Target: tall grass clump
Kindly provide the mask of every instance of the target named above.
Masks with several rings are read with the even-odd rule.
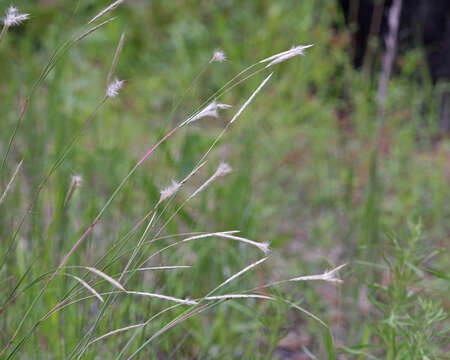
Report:
[[[184,340],[177,337],[164,336],[172,329],[182,327],[199,342],[207,338],[208,326],[212,311],[221,306],[245,313],[247,317],[273,312],[281,313],[289,308],[299,311],[327,330],[327,324],[316,315],[301,306],[299,301],[285,297],[284,286],[301,284],[307,281],[342,282],[336,275],[343,265],[320,274],[274,278],[261,271],[258,283],[249,285],[248,274],[257,271],[265,264],[269,270],[276,257],[268,242],[249,239],[237,230],[209,229],[194,232],[189,229],[172,233],[170,229],[178,216],[187,216],[185,210],[200,197],[208,198],[208,189],[237,172],[224,159],[217,161],[217,149],[234,123],[250,110],[254,100],[267,95],[277,65],[304,53],[311,45],[295,47],[268,57],[244,69],[201,103],[197,109],[181,120],[174,120],[173,125],[155,144],[144,149],[138,144],[141,152],[123,173],[120,182],[114,185],[102,199],[102,203],[78,209],[83,215],[76,220],[77,230],[70,229],[76,201],[93,182],[81,174],[73,174],[64,186],[53,192],[54,178],[87,135],[104,108],[120,97],[128,82],[117,76],[117,65],[126,43],[125,32],[121,35],[96,104],[59,150],[55,158],[44,161],[46,167],[39,169],[38,186],[26,186],[20,181],[29,164],[26,156],[9,172],[11,157],[17,157],[15,144],[31,103],[40,94],[37,90],[44,86],[48,77],[66,57],[72,47],[112,22],[113,18],[97,23],[125,1],[118,0],[109,5],[66,39],[52,54],[28,92],[22,104],[2,156],[1,174],[2,186],[0,205],[8,210],[14,224],[3,243],[0,268],[3,287],[0,312],[2,324],[0,355],[7,359],[30,357],[38,347],[45,349],[45,357],[76,359],[97,357],[96,353],[115,358],[160,357],[160,349],[171,349],[172,356],[182,349]],[[222,130],[196,159],[187,172],[161,187],[158,196],[124,232],[118,230],[113,221],[106,221],[108,212],[118,211],[121,216],[119,199],[129,184],[149,160],[162,161],[158,156],[178,134],[205,120],[224,118],[232,112]],[[213,273],[214,266],[205,269],[198,259],[208,257],[213,265],[231,248],[234,258],[245,257],[246,264],[237,270],[228,268],[224,273]],[[259,81],[242,104],[233,106],[219,102],[234,89],[253,78]],[[0,40],[6,36],[8,28],[28,18],[28,14],[19,14],[15,8],[9,8]],[[222,50],[217,50],[188,87],[189,92],[211,64],[225,62],[226,56]],[[25,205],[13,207],[8,201],[14,184],[18,184]],[[24,236],[34,237],[25,261],[18,257],[26,243]],[[251,329],[232,330],[247,344]],[[99,241],[110,226],[114,230],[113,241]],[[54,204],[47,209],[40,200],[44,196]],[[205,284],[195,284],[204,278],[197,274],[209,271]],[[171,111],[173,116],[183,102],[184,94]],[[187,356],[200,356],[189,348]],[[330,354],[333,347],[330,339],[328,343]],[[206,323],[197,319],[203,314]],[[232,356],[243,356],[243,351]],[[137,196],[136,203],[143,201]]]

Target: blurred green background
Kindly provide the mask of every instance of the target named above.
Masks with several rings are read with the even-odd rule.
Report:
[[[444,353],[442,312],[448,311],[448,241],[450,237],[450,141],[438,131],[437,103],[422,49],[413,49],[398,57],[389,86],[386,120],[379,149],[375,148],[378,74],[353,70],[350,60],[350,35],[335,1],[256,0],[252,1],[149,1],[127,1],[109,15],[117,18],[72,47],[37,89],[17,134],[6,168],[0,175],[2,192],[21,158],[25,161],[5,202],[0,205],[0,234],[3,254],[41,179],[104,95],[106,78],[121,32],[127,33],[115,74],[126,82],[119,96],[105,103],[66,159],[45,186],[19,234],[0,276],[2,307],[14,291],[22,294],[0,314],[0,346],[5,347],[40,288],[39,275],[53,270],[98,213],[116,187],[148,148],[248,65],[298,44],[315,44],[305,54],[273,67],[275,74],[210,155],[207,165],[168,206],[157,224],[162,225],[185,199],[224,159],[233,167],[233,173],[213,184],[205,193],[188,203],[162,234],[204,231],[240,230],[242,235],[256,241],[269,241],[274,252],[266,264],[229,286],[224,293],[243,291],[274,280],[321,272],[341,263],[350,263],[342,273],[344,284],[304,283],[282,286],[270,290],[309,310],[329,325],[330,333],[316,321],[284,304],[237,300],[226,302],[173,328],[141,351],[140,358],[249,358],[309,359],[312,353],[318,358],[366,358],[367,353],[380,358],[411,358],[391,338],[423,345],[420,351],[436,359]],[[139,168],[108,208],[102,220],[70,260],[70,265],[91,266],[158,201],[160,188],[187,175],[239,107],[268,73],[262,72],[221,97],[220,101],[234,106],[216,118],[205,118],[179,131]],[[32,16],[22,25],[10,28],[0,47],[0,152],[3,156],[25,97],[54,50],[110,2],[106,1],[18,0],[13,5]],[[145,273],[130,280],[130,289],[194,298],[204,295],[216,285],[260,257],[256,250],[231,242],[213,239],[179,248],[155,259],[150,265],[192,265],[192,269]],[[94,299],[64,309],[43,322],[21,346],[17,358],[67,358],[87,332],[100,307]],[[95,331],[95,336],[145,320],[168,304],[160,301],[122,296],[113,304]],[[18,340],[77,283],[59,276],[49,287],[19,331]],[[91,345],[82,358],[115,358],[132,334],[128,331]],[[177,314],[178,308],[139,333],[127,352],[127,356]],[[62,206],[74,174],[83,175],[83,186],[75,192],[67,207]],[[228,61],[207,65],[215,48],[225,51]],[[122,258],[104,271],[111,275],[120,273],[128,258]],[[122,251],[135,247],[143,228],[135,233]],[[144,249],[147,255],[168,244],[162,240]],[[1,1],[0,10],[3,14],[10,2]],[[376,69],[382,59],[380,50],[375,57]],[[403,288],[401,295],[389,292]]]

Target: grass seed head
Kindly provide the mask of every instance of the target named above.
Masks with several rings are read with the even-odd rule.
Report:
[[[221,162],[218,167],[214,175],[214,177],[219,177],[224,176],[229,173],[232,172],[232,168],[231,167],[228,163],[224,162]]]
[[[18,25],[29,18],[29,14],[20,14],[18,9],[13,6],[11,6],[7,9],[6,14],[7,15],[3,18],[3,22],[6,27],[8,27]]]
[[[159,203],[163,202],[164,201],[172,196],[178,192],[182,184],[174,180],[172,180],[171,185],[165,188],[160,191],[160,198]]]
[[[198,113],[186,121],[184,124],[188,124],[195,121],[205,117],[213,117],[217,118],[218,116],[218,110],[221,109],[226,109],[231,108],[231,105],[218,103],[215,100],[212,102],[203,109]]]
[[[107,86],[106,96],[110,98],[115,97],[119,94],[119,90],[123,87],[124,81],[125,80],[119,80],[116,78]]]
[[[213,55],[210,61],[210,63],[215,62],[223,62],[227,60],[227,58],[225,52],[219,49],[218,49],[213,52]]]
[[[265,67],[267,68],[271,66],[285,61],[291,58],[299,55],[304,56],[304,50],[308,48],[314,46],[311,44],[309,45],[304,45],[294,46],[290,49],[286,51],[279,53],[267,58],[260,61],[260,63],[269,62],[269,64]]]
[[[76,188],[80,188],[82,186],[83,180],[83,176],[79,174],[77,174],[72,176],[72,186]]]

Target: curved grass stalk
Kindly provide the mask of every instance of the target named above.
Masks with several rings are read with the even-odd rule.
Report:
[[[87,236],[93,229],[100,220],[103,214],[128,180],[141,165],[156,149],[179,129],[181,127],[175,127],[164,136],[152,147],[147,151],[125,177],[107,201],[91,224],[69,251],[60,263],[57,268],[41,291],[40,295],[37,297],[40,297],[48,285],[60,270],[66,263],[72,254],[81,244]],[[254,97],[271,77],[273,73],[271,73],[259,86],[239,110],[221,133],[216,139],[209,149],[198,163],[200,165],[224,134],[228,128],[236,119],[248,105]],[[228,91],[242,82],[242,81],[232,86]],[[105,302],[104,307],[108,306],[108,302]],[[31,306],[34,306],[36,299]],[[244,81],[248,78],[253,75],[248,76]],[[25,314],[28,315],[29,311]],[[94,329],[92,328],[89,333]],[[159,232],[156,236],[160,234]]]
[[[23,161],[23,158],[18,164],[9,181],[5,188],[5,189],[0,197],[0,205],[2,204],[6,197],[17,175],[22,165]]]
[[[106,102],[107,98],[105,96],[97,105],[82,125],[76,134],[69,143],[63,152],[56,160],[47,172],[37,187],[31,201],[28,205],[7,245],[7,249],[3,256],[2,262],[0,265],[1,270],[6,263],[7,258],[23,225],[27,217],[30,213],[36,201],[47,182],[51,176],[59,167],[65,159],[71,150],[76,141],[81,137],[87,127],[93,119],[102,105]]]
[[[1,173],[3,170],[10,152],[15,138],[22,122],[23,118],[34,95],[37,89],[50,72],[56,65],[58,62],[72,46],[108,23],[114,20],[114,18],[112,18],[94,27],[89,29],[77,37],[74,34],[59,47],[54,52],[50,57],[47,63],[42,70],[38,78],[32,86],[21,108],[19,115],[12,133],[8,142],[7,149],[2,161],[0,168]]]
[[[247,100],[235,114],[231,120],[219,134],[198,162],[197,164],[201,164],[207,157],[228,130],[231,125],[242,113],[245,109],[264,86],[274,73],[272,72],[264,79],[252,94]],[[163,230],[181,210],[196,194],[195,191],[191,196],[186,199],[175,211],[169,218],[166,222],[155,235],[156,237],[161,234]]]

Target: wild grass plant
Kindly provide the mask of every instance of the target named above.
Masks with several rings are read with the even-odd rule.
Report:
[[[418,296],[448,309],[445,244],[449,233],[448,141],[436,141],[434,122],[435,99],[420,49],[398,58],[386,100],[386,119],[379,146],[375,147],[377,77],[351,68],[348,58],[349,40],[334,2],[251,1],[239,3],[184,2],[112,2],[119,5],[90,25],[86,25],[111,2],[44,2],[22,0],[14,5],[31,17],[19,26],[10,27],[0,43],[0,67],[10,71],[0,73],[1,114],[0,155],[4,158],[22,108],[37,79],[41,79],[20,122],[0,177],[0,195],[6,193],[0,205],[1,259],[5,259],[2,276],[0,337],[4,349],[24,318],[20,331],[3,355],[19,358],[118,358],[127,358],[151,339],[135,358],[286,358],[297,356],[324,358],[400,357],[402,341],[425,333],[430,342],[418,341],[424,354],[442,355],[446,344],[441,336],[447,320],[435,315],[437,305],[421,307]],[[419,248],[432,249],[434,256],[419,262],[407,256],[421,272],[397,276],[384,261],[399,265],[412,236],[405,226],[409,219],[423,221]],[[348,261],[343,286],[325,281],[282,281],[298,274],[317,274]],[[269,62],[249,64],[298,43],[315,43],[304,55],[263,69]],[[104,205],[145,153],[184,121],[132,173],[103,212]],[[231,126],[226,125],[272,70],[274,74]],[[84,232],[88,232],[44,291],[43,287]],[[391,307],[404,320],[413,310],[415,325],[389,321]],[[58,163],[44,185],[28,214],[27,209],[42,179]],[[110,97],[92,114],[117,76],[123,88],[111,88]],[[68,47],[60,47],[105,21],[105,25]],[[224,160],[234,169],[221,178],[214,175]],[[402,249],[395,250],[388,229],[394,229]],[[12,243],[11,238],[25,213],[25,219]],[[248,70],[228,84],[226,83],[243,69]],[[49,72],[48,58],[57,60]],[[218,117],[198,118],[202,112]],[[101,212],[100,220],[90,227]]]
[[[278,295],[269,294],[268,289],[285,282],[313,281],[340,282],[335,273],[343,266],[319,275],[302,276],[260,285],[251,289],[222,294],[216,293],[270,258],[269,243],[254,241],[238,235],[239,231],[228,231],[194,234],[180,234],[160,236],[172,220],[191,200],[207,190],[217,179],[233,171],[226,162],[221,162],[214,173],[192,191],[164,222],[162,217],[170,208],[170,203],[182,188],[186,187],[208,161],[208,157],[225,134],[272,77],[273,72],[267,75],[246,101],[242,104],[189,173],[180,181],[172,180],[171,185],[161,190],[159,200],[125,235],[106,247],[105,252],[93,265],[69,265],[71,258],[101,223],[102,218],[121,190],[144,162],[165,142],[179,130],[203,118],[218,118],[218,110],[230,109],[230,105],[218,103],[218,99],[243,82],[265,70],[298,55],[302,55],[309,45],[296,47],[264,59],[242,71],[206,100],[201,108],[168,132],[139,159],[118,185],[86,229],[54,269],[40,274],[33,279],[30,275],[42,259],[49,263],[54,261],[51,251],[52,239],[60,222],[65,220],[65,213],[76,191],[80,192],[84,183],[82,175],[73,175],[65,196],[59,198],[37,254],[31,256],[29,263],[13,288],[5,294],[4,303],[1,310],[4,316],[21,302],[24,306],[22,315],[18,316],[18,323],[12,321],[5,335],[9,339],[4,345],[0,354],[9,359],[19,355],[40,329],[49,331],[46,325],[57,326],[57,333],[73,326],[70,320],[76,312],[85,312],[86,302],[97,301],[101,303],[88,310],[91,315],[83,318],[83,333],[79,334],[73,346],[67,348],[56,342],[48,345],[48,353],[58,357],[81,358],[89,354],[90,348],[107,338],[132,331],[132,335],[115,351],[118,358],[134,358],[159,337],[174,326],[230,300],[257,301],[272,301],[286,304],[313,318],[326,328],[326,324],[310,312]],[[151,259],[174,247],[182,246],[193,240],[206,240],[211,238],[236,241],[243,246],[252,246],[263,252],[265,256],[230,276],[203,296],[195,299],[183,298],[156,292],[156,285],[152,291],[130,290],[143,281],[145,271],[187,270],[193,265],[172,265],[146,266]],[[52,163],[35,190],[31,190],[32,196],[11,236],[3,253],[2,272],[7,274],[11,255],[15,250],[22,228],[33,211],[36,203],[52,176],[64,162],[107,101],[118,96],[125,82],[116,78],[112,79],[126,38],[122,33],[107,76],[105,94]],[[100,335],[95,335],[103,322],[109,322],[124,297],[140,297],[176,303],[169,307],[157,307],[146,313],[149,320],[114,329]],[[3,158],[2,171],[14,146],[15,139],[33,97],[46,78],[71,47],[113,20],[109,19],[99,24],[81,31],[81,35],[72,35],[51,56],[22,106]],[[3,37],[10,26],[28,18],[28,14],[20,15],[15,8],[10,7],[5,18]],[[124,1],[116,1],[90,20],[85,26],[91,25],[120,5]],[[158,250],[153,250],[154,242],[184,236],[184,238]],[[23,160],[21,160],[2,194],[2,202],[19,173]],[[153,327],[153,322],[167,312],[175,315],[162,327],[159,322]],[[225,61],[224,52],[216,50],[208,64]],[[61,294],[61,286],[53,284],[64,280],[64,295],[55,295],[55,288]],[[50,309],[39,316],[38,307],[42,304]],[[76,309],[66,318],[65,314],[68,307]],[[112,276],[108,274],[121,268],[125,264],[124,268]],[[144,335],[150,326],[152,330],[149,335]],[[7,20],[14,15],[20,20]],[[132,238],[138,239],[133,245]],[[134,341],[139,336],[141,342]]]

